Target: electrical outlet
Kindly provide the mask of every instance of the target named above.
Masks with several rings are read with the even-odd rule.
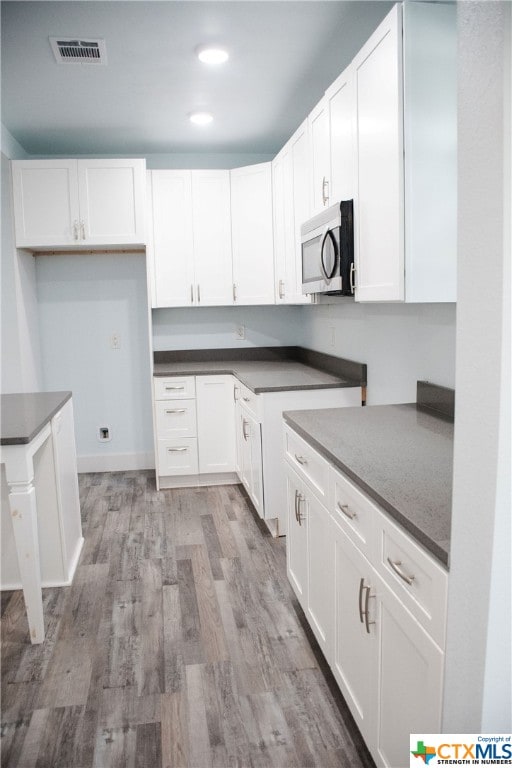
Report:
[[[112,440],[111,428],[108,426],[101,426],[97,428],[97,435],[98,441],[103,442],[107,442]]]
[[[243,325],[237,325],[235,328],[235,338],[238,340],[244,340],[245,338],[245,326]]]
[[[110,338],[110,343],[111,349],[116,350],[120,349],[121,345],[121,338],[119,333],[113,333]]]

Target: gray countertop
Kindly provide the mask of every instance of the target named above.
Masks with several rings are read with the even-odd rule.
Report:
[[[71,391],[53,392],[4,394],[0,396],[1,422],[1,445],[15,445],[28,444],[41,430],[72,396]]]
[[[362,383],[352,380],[346,379],[298,362],[288,361],[247,361],[239,360],[217,361],[203,361],[154,363],[154,376],[233,374],[246,386],[255,393],[347,387],[359,387]]]
[[[420,543],[444,565],[448,566],[451,517],[453,451],[453,423],[417,409],[416,404],[394,405],[284,412],[285,421],[328,460],[341,470],[378,503]]]

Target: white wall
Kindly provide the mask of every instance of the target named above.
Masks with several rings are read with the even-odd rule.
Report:
[[[12,198],[11,168],[9,159],[2,151],[1,162],[1,268],[0,274],[1,286],[1,389],[2,393],[35,391],[41,388],[41,374],[36,292],[35,287],[35,264],[31,255],[15,249]],[[14,155],[22,154],[22,150],[2,125],[2,145]]]
[[[43,385],[45,390],[69,390],[73,393],[79,471],[140,468],[152,465],[153,457],[149,342],[145,266],[145,254],[78,254],[36,256],[37,289],[43,366]],[[112,442],[100,443],[97,439],[97,427],[105,425],[112,429]],[[110,339],[113,333],[119,334],[121,342],[120,350],[111,350]]]
[[[367,401],[369,405],[416,401],[416,380],[428,380],[434,383],[453,388],[455,383],[455,304],[421,304],[417,305],[381,304],[357,304],[350,300],[339,299],[336,303],[301,306],[302,324],[302,345],[315,350],[366,363],[368,367],[368,380]],[[335,340],[332,346],[332,328]]]
[[[302,344],[301,316],[299,307],[266,306],[264,307],[208,307],[165,309],[153,309],[153,346],[154,350],[197,349],[293,345]],[[244,325],[246,338],[242,341],[237,340],[234,333],[236,325]]]
[[[512,647],[510,445],[510,330],[511,316],[510,293],[510,108],[510,14],[510,3],[459,3],[458,162],[458,281],[455,439],[451,550],[443,730],[450,733],[510,732],[512,724]],[[485,281],[474,278],[485,273]]]

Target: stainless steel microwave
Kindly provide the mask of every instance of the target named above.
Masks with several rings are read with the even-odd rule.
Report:
[[[302,274],[302,290],[303,294],[323,293],[331,295],[354,296],[354,247],[353,200],[346,200],[329,207],[302,225],[301,230]]]

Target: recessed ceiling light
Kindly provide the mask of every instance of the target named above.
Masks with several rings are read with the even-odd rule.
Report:
[[[212,122],[213,117],[210,113],[202,112],[197,112],[190,114],[189,118],[191,122],[197,125],[206,125]]]
[[[223,63],[227,61],[229,57],[229,55],[227,51],[221,48],[215,47],[202,47],[197,50],[198,57],[201,62],[214,65]]]

